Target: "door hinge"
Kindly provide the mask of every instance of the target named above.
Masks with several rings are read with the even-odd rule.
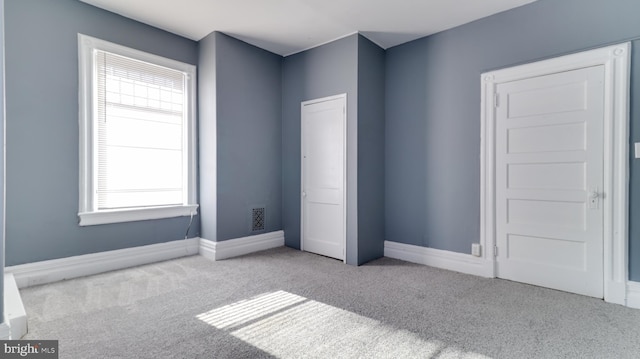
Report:
[[[499,107],[499,95],[498,93],[494,93],[494,106],[495,108]]]
[[[496,246],[494,246],[494,257],[497,257],[498,255],[498,247]]]

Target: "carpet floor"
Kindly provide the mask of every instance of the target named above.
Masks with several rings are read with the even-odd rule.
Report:
[[[59,339],[60,358],[640,358],[640,311],[606,303],[601,300],[498,279],[487,279],[384,258],[356,268],[331,259],[283,247],[214,263],[200,256],[189,257],[50,284],[22,289],[21,294],[28,316],[29,333],[24,339]]]

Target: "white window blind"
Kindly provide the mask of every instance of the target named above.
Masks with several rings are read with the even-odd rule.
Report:
[[[97,210],[176,205],[186,204],[187,189],[186,166],[187,157],[186,136],[186,103],[185,74],[179,71],[95,49],[95,82],[96,86],[95,107],[96,151],[94,155],[98,166],[94,167]]]

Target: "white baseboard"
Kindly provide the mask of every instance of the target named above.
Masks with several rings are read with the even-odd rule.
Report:
[[[467,254],[453,252],[418,246],[389,241],[384,241],[384,256],[443,269],[490,278],[494,278],[493,267],[493,263],[484,259]]]
[[[618,282],[610,280],[605,279],[604,288],[604,300],[609,303],[622,305],[624,306],[626,305],[627,291],[628,293],[626,282]]]
[[[17,285],[13,274],[9,273],[4,275],[4,303],[5,319],[6,319],[10,329],[10,338],[16,340],[22,338],[27,332],[27,318],[25,309],[23,305]]]
[[[200,239],[200,255],[211,260],[219,260],[238,256],[277,247],[284,246],[284,231],[276,231],[268,233],[228,240],[217,242],[204,239]]]
[[[130,248],[44,261],[6,267],[4,272],[13,274],[18,287],[21,288],[68,279],[96,274],[145,264],[198,254],[199,248],[199,238],[188,239]]]
[[[632,308],[640,309],[640,282],[627,281],[627,295],[626,306]]]

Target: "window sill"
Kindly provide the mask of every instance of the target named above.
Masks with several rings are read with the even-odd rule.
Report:
[[[116,210],[89,212],[82,212],[78,214],[80,226],[87,226],[103,224],[137,221],[159,219],[170,218],[184,216],[188,216],[197,214],[198,204],[193,205],[188,205],[144,208],[140,208]]]

